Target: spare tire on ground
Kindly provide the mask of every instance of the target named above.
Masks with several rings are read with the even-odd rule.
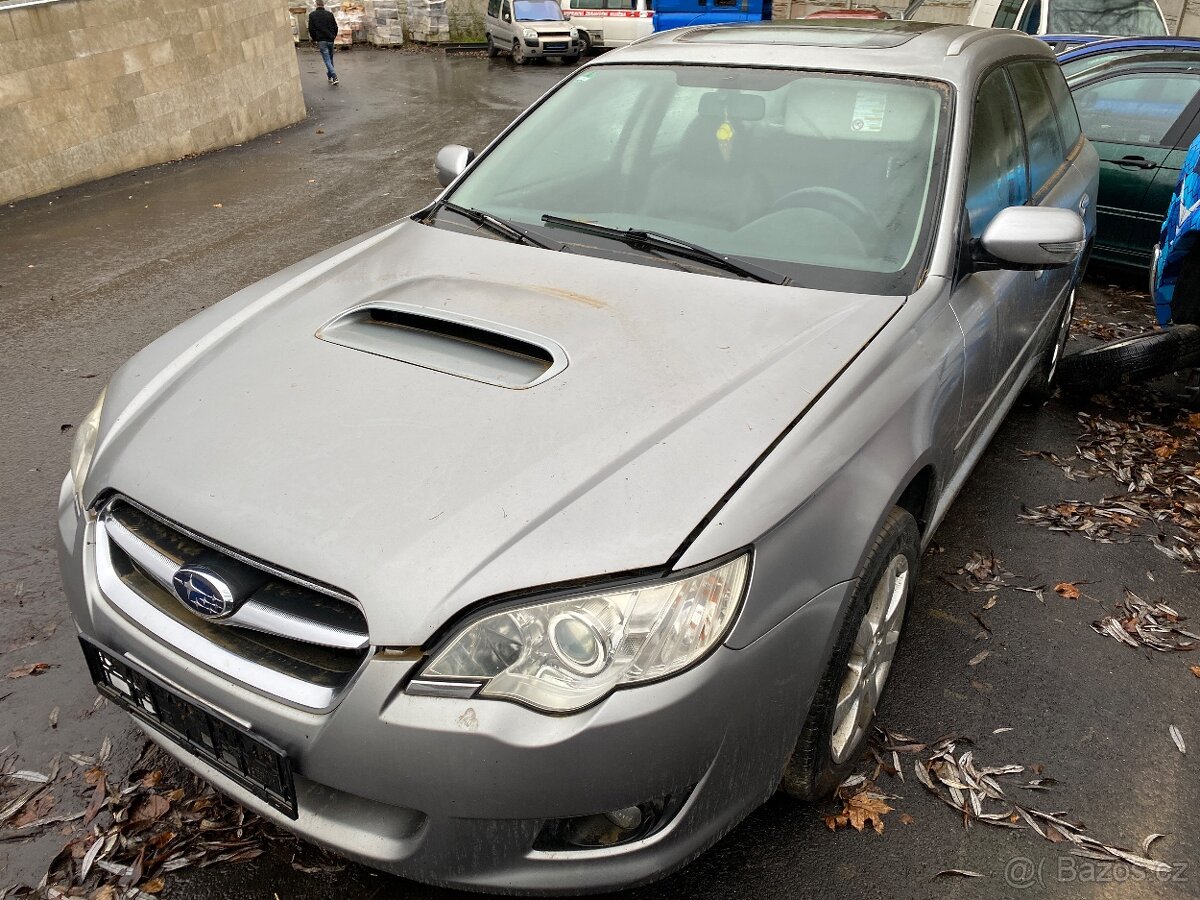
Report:
[[[1060,363],[1059,378],[1063,388],[1074,391],[1096,391],[1142,381],[1200,364],[1200,325],[1186,324],[1117,340],[1065,356]]]

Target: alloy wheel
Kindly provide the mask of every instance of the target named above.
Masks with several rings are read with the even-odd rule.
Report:
[[[909,592],[910,570],[908,558],[903,554],[896,554],[890,561],[872,591],[871,600],[857,632],[847,663],[847,670],[837,697],[830,740],[831,755],[835,763],[842,763],[861,742],[871,724],[881,693],[886,682],[898,643]]]

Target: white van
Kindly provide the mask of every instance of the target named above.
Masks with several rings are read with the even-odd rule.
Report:
[[[1032,35],[1090,34],[1112,36],[1159,36],[1168,34],[1164,17],[1156,0],[975,0],[968,19],[969,25],[1020,30]]]
[[[579,31],[585,42],[585,49],[621,47],[653,32],[653,0],[560,0],[563,13]]]

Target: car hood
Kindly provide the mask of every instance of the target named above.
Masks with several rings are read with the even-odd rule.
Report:
[[[463,608],[498,593],[663,566],[752,464],[897,311],[905,298],[858,296],[784,287],[526,247],[403,221],[299,264],[212,307],[141,351],[112,379],[87,493],[112,488],[218,542],[350,592],[363,605],[375,645],[419,645]],[[551,378],[517,390],[391,358],[387,347],[356,348],[317,337],[332,320],[364,304],[414,310],[538,337],[560,357]]]

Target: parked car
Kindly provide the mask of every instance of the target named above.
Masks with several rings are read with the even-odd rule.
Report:
[[[772,0],[655,0],[654,30],[658,32],[684,27],[741,22],[754,22],[771,20],[773,13]]]
[[[1072,36],[1078,35],[1149,36],[1168,34],[1164,16],[1156,0],[975,0],[968,17],[968,24],[985,27],[1017,29],[1033,35]]]
[[[565,19],[557,0],[488,0],[485,16],[485,37],[488,55],[493,58],[502,52],[509,52],[514,63],[521,66],[536,58],[559,58],[568,63],[578,62],[584,46],[579,31]]]
[[[1101,159],[1095,258],[1104,262],[1146,268],[1187,149],[1200,127],[1200,49],[1165,49],[1160,51],[1119,55],[1095,65],[1086,65],[1068,80],[1084,132],[1093,143]],[[1063,62],[1076,65],[1087,57],[1073,56]],[[1109,52],[1101,48],[1093,51],[1098,60]]]
[[[1200,247],[1196,246],[1200,232],[1200,216],[1195,215],[1200,206],[1200,137],[1193,140],[1181,169],[1179,178],[1171,197],[1158,242],[1154,248],[1151,270],[1151,291],[1158,323],[1164,326],[1174,324],[1200,325]]]
[[[1066,338],[1083,247],[1093,234],[1097,163],[1049,48],[1019,33],[897,22],[704,27],[665,33],[597,58],[555,86],[478,155],[458,145],[437,153],[443,193],[429,206],[248,287],[161,337],[120,368],[79,430],[58,508],[64,586],[94,680],[169,753],[253,811],[361,862],[419,880],[470,888],[555,894],[618,888],[660,877],[695,857],[779,788],[806,799],[829,794],[857,764],[917,585],[921,553],[1020,391],[1049,389]]]
[[[563,13],[578,30],[583,43],[584,50],[620,47],[653,33],[653,0],[560,0]]]

